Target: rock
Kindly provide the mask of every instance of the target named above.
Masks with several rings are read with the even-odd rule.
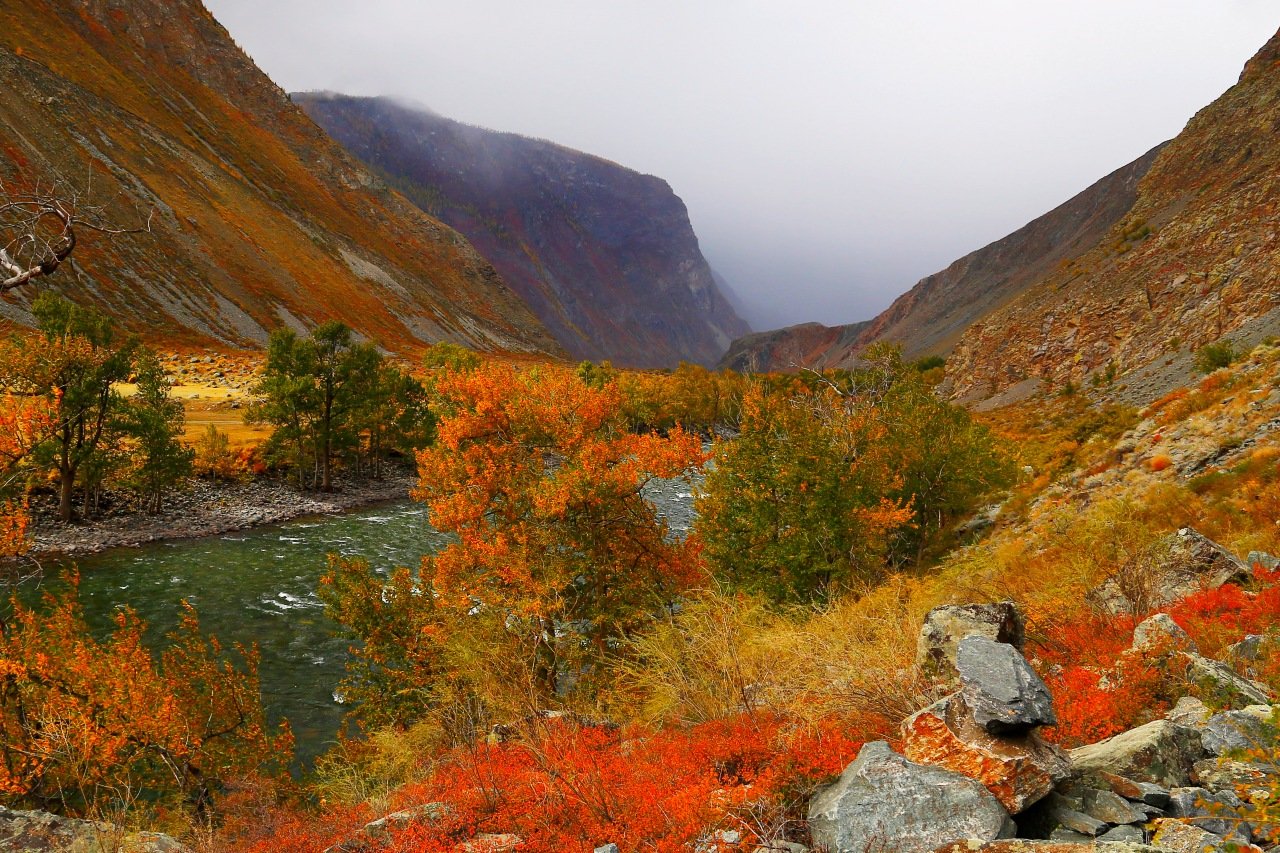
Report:
[[[1173,788],[1168,813],[1171,818],[1191,819],[1197,827],[1227,838],[1238,833],[1246,843],[1249,839],[1250,828],[1244,821],[1240,810],[1242,803],[1234,793],[1227,791],[1214,793],[1199,787]]]
[[[1183,696],[1176,702],[1174,706],[1166,715],[1166,719],[1180,725],[1197,728],[1203,724],[1212,714],[1211,710],[1199,698],[1188,696]]]
[[[970,636],[961,640],[957,647],[956,666],[962,686],[960,695],[977,723],[992,734],[1024,732],[1039,726],[1057,724],[1051,697],[1046,686],[1015,647],[978,636]]]
[[[1092,843],[1094,839],[1092,836],[1077,832],[1060,826],[1054,829],[1050,834],[1048,840],[1053,841],[1076,843]]]
[[[1198,826],[1171,819],[1155,820],[1156,829],[1151,842],[1157,849],[1171,853],[1225,853],[1227,840]],[[1243,845],[1238,844],[1231,849],[1240,853],[1251,850],[1258,850],[1247,843]]]
[[[884,741],[866,744],[837,781],[819,791],[810,802],[808,815],[813,844],[832,853],[857,853],[891,844],[896,853],[927,853],[952,842],[973,839],[984,841],[1010,837],[1014,828],[1007,812],[981,783],[950,771],[916,764],[893,752]]]
[[[1119,614],[1132,612],[1133,603],[1125,593],[1125,586],[1141,589],[1142,607],[1154,609],[1165,606],[1201,589],[1219,587],[1227,583],[1245,583],[1251,578],[1251,572],[1247,565],[1225,549],[1188,526],[1162,539],[1154,550],[1154,556],[1148,564],[1135,569],[1141,576],[1123,580],[1115,575],[1088,594],[1087,599],[1103,612]]]
[[[1272,698],[1265,687],[1242,677],[1225,664],[1193,653],[1185,652],[1179,656],[1185,662],[1187,679],[1212,696],[1219,704],[1234,707],[1269,703]]]
[[[620,853],[620,850],[617,844],[611,842],[595,848],[594,849],[593,853]]]
[[[799,843],[783,840],[776,840],[766,844],[762,844],[754,849],[753,853],[810,853],[809,848]]]
[[[1114,825],[1138,823],[1146,819],[1145,813],[1131,805],[1127,800],[1111,791],[1088,789],[1083,794],[1083,812],[1088,815],[1106,824]]]
[[[1240,710],[1231,710],[1212,715],[1198,726],[1206,751],[1215,756],[1221,756],[1234,750],[1246,750],[1260,748],[1276,739],[1277,731],[1268,723],[1273,709],[1268,705],[1252,705]]]
[[[1171,617],[1164,613],[1157,613],[1145,620],[1135,627],[1131,647],[1132,651],[1147,654],[1172,650],[1198,652],[1198,648],[1190,637]]]
[[[1263,551],[1250,551],[1245,562],[1250,568],[1257,567],[1265,571],[1274,571],[1280,567],[1280,558]]]
[[[0,850],[16,853],[190,853],[187,848],[168,835],[148,832],[134,832],[108,823],[67,818],[40,811],[25,811],[13,810],[0,806]]]
[[[471,839],[460,844],[454,849],[467,853],[507,853],[516,849],[523,841],[519,836],[508,833],[479,833]]]
[[[1023,616],[1014,602],[1006,601],[992,604],[945,605],[933,608],[926,616],[919,637],[917,649],[917,665],[927,674],[955,678],[955,660],[958,642],[968,636],[981,636],[1022,649],[1025,636],[1025,624]]]
[[[995,841],[983,844],[973,841],[955,843],[939,849],[934,853],[1087,853],[1092,850],[1101,853],[1168,853],[1152,846],[1122,842],[1107,842],[1095,841],[1085,836],[1083,843],[1076,840],[1030,840],[1021,838]]]
[[[1263,658],[1263,649],[1266,639],[1262,634],[1249,634],[1238,642],[1226,647],[1227,659],[1234,662],[1247,663],[1255,662]]]
[[[695,853],[726,853],[735,849],[742,843],[743,837],[739,831],[729,829],[715,830],[701,839],[695,848]]]
[[[1115,842],[1143,844],[1146,839],[1144,831],[1137,826],[1121,825],[1112,828],[1098,837],[1098,842]]]
[[[444,818],[449,813],[449,807],[446,803],[434,802],[420,805],[413,808],[392,813],[366,824],[362,832],[369,838],[377,842],[384,842],[390,840],[390,830],[402,828],[412,823],[422,821],[436,822]]]
[[[1155,809],[1164,809],[1168,804],[1170,799],[1169,790],[1147,782],[1136,781],[1112,773],[1102,772],[1095,776],[1108,786],[1112,792],[1133,802],[1140,803]]]
[[[1070,750],[1069,755],[1074,769],[1081,772],[1103,771],[1132,779],[1170,787],[1187,784],[1190,780],[1190,771],[1195,762],[1206,756],[1199,732],[1191,728],[1178,725],[1167,720],[1158,720],[1100,742]]]
[[[1195,765],[1192,774],[1196,782],[1202,787],[1213,793],[1235,793],[1247,790],[1268,791],[1276,784],[1280,771],[1275,765],[1259,763],[1212,758],[1202,760]]]
[[[1016,814],[1049,793],[1055,785],[1069,775],[1070,767],[1065,754],[1057,747],[1044,741],[1034,732],[1000,736],[991,734],[972,720],[962,702],[954,695],[915,714],[903,723],[904,753],[913,762],[941,767],[980,781],[1011,814]]]

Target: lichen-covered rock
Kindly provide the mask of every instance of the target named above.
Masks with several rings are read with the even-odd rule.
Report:
[[[1280,771],[1274,764],[1230,760],[1219,758],[1210,758],[1198,762],[1194,767],[1192,775],[1199,786],[1215,793],[1227,792],[1256,791],[1265,794],[1276,784]]]
[[[1000,736],[990,734],[970,718],[963,704],[953,695],[915,714],[902,724],[904,753],[913,762],[941,767],[977,780],[987,787],[1011,814],[1017,814],[1052,791],[1054,786],[1069,775],[1070,767],[1065,754],[1057,747],[1044,741],[1034,732]]]
[[[1269,703],[1272,697],[1265,687],[1242,677],[1225,664],[1193,653],[1183,652],[1177,656],[1185,667],[1185,675],[1188,680],[1210,694],[1219,706],[1239,707]]]
[[[1039,726],[1057,724],[1051,696],[1044,683],[1015,647],[978,636],[970,636],[961,640],[957,647],[956,666],[962,686],[960,695],[977,724],[993,734],[1024,732]]]
[[[1168,787],[1186,785],[1190,780],[1190,771],[1195,762],[1206,756],[1199,731],[1164,720],[1157,720],[1100,742],[1071,750],[1069,754],[1073,767],[1080,772],[1100,771]]]
[[[1174,706],[1166,715],[1167,719],[1177,724],[1195,728],[1199,728],[1213,713],[1204,702],[1198,698],[1190,696],[1183,696],[1176,702]]]
[[[1086,789],[1083,795],[1082,812],[1106,824],[1116,825],[1140,823],[1146,819],[1145,812],[1133,806],[1124,798],[1108,790]]]
[[[189,853],[188,849],[169,836],[156,833],[134,832],[106,823],[65,818],[44,812],[11,810],[0,806],[0,850],[16,853]]]
[[[1165,850],[1142,844],[1118,842],[1091,841],[1085,836],[1085,843],[1074,841],[1011,839],[982,843],[975,841],[958,842],[938,849],[935,853],[1088,853],[1093,850],[1102,853],[1168,853]]]
[[[1151,842],[1157,849],[1171,853],[1225,853],[1228,849],[1227,840],[1198,826],[1171,819],[1160,819],[1155,822],[1156,829]],[[1236,853],[1259,849],[1237,842],[1231,849]]]
[[[1211,755],[1220,756],[1235,750],[1247,750],[1260,748],[1276,739],[1276,730],[1268,723],[1273,709],[1268,705],[1251,705],[1239,710],[1231,710],[1212,715],[1198,726],[1206,749]]]
[[[1241,800],[1231,791],[1212,792],[1200,787],[1173,788],[1168,813],[1170,817],[1192,820],[1197,827],[1227,838],[1235,837],[1244,842],[1249,842],[1251,827],[1244,821]]]
[[[1103,784],[1114,793],[1130,801],[1161,810],[1167,806],[1171,797],[1167,788],[1147,782],[1139,782],[1110,772],[1100,772],[1093,774],[1092,778]]]
[[[1006,601],[992,604],[945,605],[934,608],[926,615],[919,637],[917,649],[917,663],[926,674],[954,679],[957,644],[967,636],[982,636],[997,642],[1009,644],[1021,650],[1024,644],[1025,632],[1024,618],[1014,602]]]
[[[1252,577],[1249,567],[1236,556],[1189,526],[1167,536],[1156,549],[1151,563],[1136,570],[1146,574],[1136,585],[1144,590],[1144,606],[1155,608],[1166,606],[1202,589],[1216,588],[1228,583],[1245,583]],[[1133,603],[1124,595],[1120,578],[1112,577],[1088,594],[1088,599],[1099,609],[1113,614],[1130,613]]]
[[[1192,638],[1167,614],[1158,612],[1137,625],[1134,630],[1131,651],[1145,653],[1174,650],[1194,652],[1198,652],[1198,648]]]
[[[969,839],[987,841],[1011,836],[1015,829],[1006,810],[982,784],[970,778],[939,768],[919,765],[892,751],[885,742],[867,743],[837,781],[819,791],[810,802],[808,815],[813,844],[834,853],[860,853],[874,849],[891,849],[900,853],[927,853],[953,842]]]

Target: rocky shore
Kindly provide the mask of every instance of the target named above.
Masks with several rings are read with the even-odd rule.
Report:
[[[30,558],[58,555],[83,555],[117,547],[134,546],[156,541],[210,536],[306,516],[335,514],[370,504],[407,499],[417,476],[407,468],[390,469],[381,480],[339,476],[333,493],[302,491],[295,485],[279,478],[261,477],[242,482],[216,482],[200,479],[191,480],[187,488],[169,496],[160,514],[150,515],[122,501],[116,507],[110,504],[100,517],[67,526],[56,521],[52,498],[33,500]]]

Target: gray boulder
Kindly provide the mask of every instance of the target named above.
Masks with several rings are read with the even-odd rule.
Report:
[[[1272,711],[1271,705],[1249,705],[1242,710],[1230,710],[1214,714],[1198,726],[1206,751],[1215,756],[1221,756],[1233,751],[1259,749],[1275,741],[1277,733],[1269,722]]]
[[[962,686],[961,697],[979,726],[993,734],[1025,732],[1039,726],[1057,724],[1051,697],[1046,686],[1015,647],[978,636],[971,636],[960,640],[957,649],[956,665]]]
[[[1185,673],[1188,680],[1211,695],[1219,704],[1234,707],[1269,703],[1272,698],[1266,688],[1239,675],[1226,664],[1193,653],[1185,652],[1180,655],[1185,665]]]
[[[1141,590],[1142,606],[1153,608],[1163,607],[1201,589],[1219,587],[1227,583],[1246,583],[1251,577],[1250,568],[1236,556],[1188,526],[1166,537],[1152,548],[1147,563],[1133,570],[1137,576],[1122,578],[1114,576],[1089,593],[1088,598],[1099,610],[1115,614],[1132,612],[1134,589]]]
[[[190,853],[187,848],[168,835],[146,832],[135,832],[102,822],[71,819],[39,811],[25,811],[13,810],[0,806],[0,850],[18,853]]]
[[[1135,627],[1131,647],[1132,651],[1147,654],[1154,652],[1175,650],[1193,652],[1198,652],[1197,646],[1187,633],[1166,613],[1157,613],[1146,619]]]
[[[1189,820],[1202,829],[1225,838],[1237,838],[1246,843],[1250,840],[1250,826],[1243,821],[1242,803],[1234,793],[1229,791],[1213,792],[1201,787],[1173,788],[1168,813],[1170,817]]]
[[[1106,824],[1112,825],[1131,824],[1143,822],[1146,818],[1145,812],[1135,807],[1122,797],[1109,790],[1086,789],[1083,795],[1082,809],[1084,813]]]
[[[1010,601],[989,604],[942,605],[933,609],[926,615],[919,637],[917,648],[917,665],[927,674],[949,679],[956,677],[955,660],[958,642],[968,636],[981,636],[1022,649],[1025,638],[1025,621],[1016,604]]]
[[[1246,559],[1246,563],[1251,568],[1257,566],[1266,571],[1273,571],[1280,567],[1280,558],[1263,551],[1250,551]]]
[[[1192,728],[1178,725],[1167,720],[1157,720],[1100,742],[1073,749],[1069,753],[1073,768],[1079,773],[1102,772],[1118,775],[1132,780],[1170,787],[1185,785],[1190,781],[1190,771],[1195,762],[1207,756],[1199,732]]]
[[[956,773],[915,764],[894,752],[883,740],[866,744],[837,781],[819,791],[810,802],[808,815],[813,844],[832,853],[861,853],[874,849],[891,849],[900,853],[929,853],[950,843],[972,839],[984,841],[1011,837],[1015,829],[1008,813],[981,783]]]

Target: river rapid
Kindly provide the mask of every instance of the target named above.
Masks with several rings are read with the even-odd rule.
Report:
[[[148,625],[148,644],[156,648],[176,625],[182,600],[188,600],[198,611],[203,631],[216,635],[224,646],[257,644],[261,654],[260,677],[265,708],[271,721],[288,719],[296,738],[296,769],[303,769],[332,744],[346,710],[337,689],[345,673],[349,642],[336,635],[337,625],[327,617],[316,591],[329,554],[365,558],[373,570],[385,575],[397,566],[418,567],[422,556],[443,547],[447,539],[430,526],[425,506],[405,500],[330,516],[309,518],[213,536],[118,548],[77,558],[74,562],[80,572],[80,599],[91,628],[106,636],[117,608],[132,607]],[[692,487],[683,480],[652,482],[644,492],[666,517],[674,535],[685,535],[692,520]],[[73,562],[44,559],[42,584],[58,584]],[[21,596],[30,601],[39,593],[29,586]]]

